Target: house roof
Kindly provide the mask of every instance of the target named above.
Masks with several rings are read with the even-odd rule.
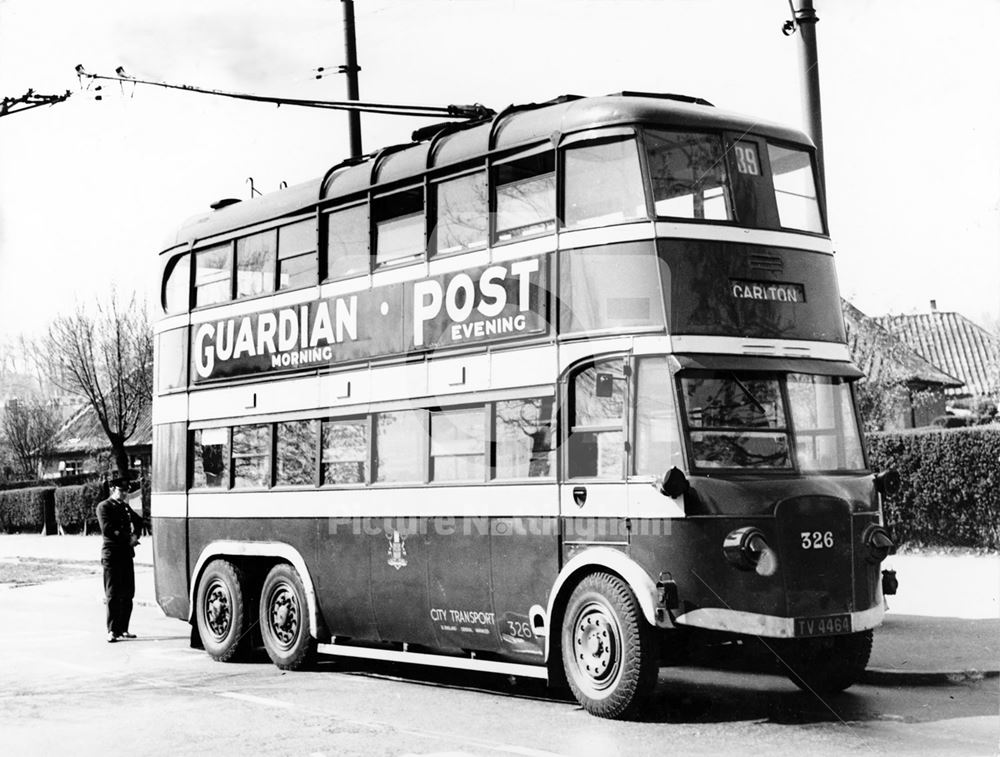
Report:
[[[957,312],[934,312],[921,314],[880,316],[876,320],[891,333],[901,339],[917,353],[963,381],[966,388],[961,392],[948,392],[983,396],[1000,394],[1000,338],[991,334]]]
[[[878,320],[865,314],[846,300],[841,300],[846,328],[848,345],[852,358],[871,381],[897,381],[941,386],[948,390],[955,390],[962,386],[963,382],[923,357],[880,325]]]
[[[102,428],[95,410],[88,403],[66,421],[58,432],[54,449],[57,454],[62,454],[83,452],[87,453],[110,448],[109,442]],[[127,449],[152,445],[152,425],[151,408],[148,404],[140,419],[135,432],[126,445]]]

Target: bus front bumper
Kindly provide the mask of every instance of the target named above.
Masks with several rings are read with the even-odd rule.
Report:
[[[863,611],[830,616],[817,616],[806,618],[786,618],[721,608],[699,608],[673,618],[674,625],[682,627],[692,627],[769,638],[799,638],[813,636],[824,636],[858,632],[874,628],[881,624],[885,613],[882,602],[871,608]]]

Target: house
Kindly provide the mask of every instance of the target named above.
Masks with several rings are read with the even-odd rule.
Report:
[[[88,404],[76,412],[59,430],[52,454],[43,463],[42,478],[53,478],[109,471],[115,467],[107,437],[93,408]],[[148,475],[151,466],[152,448],[152,431],[151,408],[147,406],[134,434],[126,445],[131,468],[141,474]]]
[[[943,415],[948,392],[960,391],[964,381],[945,371],[915,351],[880,325],[879,320],[868,316],[846,300],[842,300],[848,345],[853,360],[866,375],[865,382],[870,389],[878,388],[887,403],[891,401],[893,407],[869,408],[870,412],[878,411],[884,414],[883,421],[874,425],[890,429],[912,428],[930,425],[934,418]]]
[[[908,345],[913,350],[951,375],[960,379],[964,386],[949,388],[946,393],[950,398],[988,399],[995,403],[1000,401],[1000,337],[990,333],[957,312],[938,312],[934,300],[929,313],[905,315],[886,315],[876,319],[881,326]]]

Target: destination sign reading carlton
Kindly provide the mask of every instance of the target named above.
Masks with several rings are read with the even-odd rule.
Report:
[[[545,332],[548,322],[548,275],[546,258],[526,258],[328,298],[301,304],[207,322],[192,329],[192,378],[196,382],[320,366],[332,363],[432,349],[491,342]]]

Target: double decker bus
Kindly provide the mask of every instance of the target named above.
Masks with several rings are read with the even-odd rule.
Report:
[[[253,200],[222,202],[182,226],[161,254],[161,317],[157,320],[152,513],[157,600],[167,615],[190,622],[193,640],[219,661],[236,659],[258,642],[281,669],[300,669],[318,653],[451,667],[567,682],[583,708],[601,717],[633,717],[654,687],[660,663],[697,642],[762,638],[778,651],[797,685],[827,692],[849,687],[864,669],[884,609],[879,566],[892,547],[879,510],[888,480],[869,471],[851,385],[862,374],[850,361],[813,145],[797,130],[724,112],[699,99],[639,92],[508,107],[491,118],[418,130],[411,141],[333,166],[321,178]]]

